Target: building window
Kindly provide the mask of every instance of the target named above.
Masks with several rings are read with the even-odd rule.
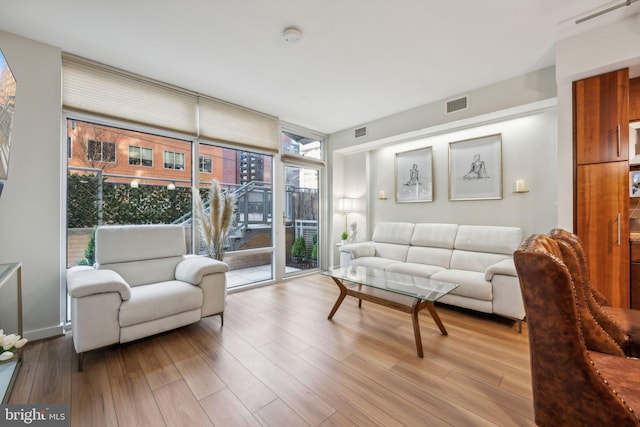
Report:
[[[185,157],[184,153],[178,152],[168,151],[164,151],[164,168],[167,169],[183,170],[185,169],[184,165]]]
[[[208,156],[199,156],[199,171],[205,173],[212,173],[212,158]]]
[[[129,165],[139,165],[147,167],[153,167],[153,149],[136,146],[129,146]]]
[[[87,160],[93,161],[115,163],[116,159],[116,151],[114,142],[108,142],[102,141],[88,140],[87,151]]]

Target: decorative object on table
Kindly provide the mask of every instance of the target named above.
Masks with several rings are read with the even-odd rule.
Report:
[[[302,262],[307,255],[306,244],[304,237],[301,236],[297,238],[291,248],[291,255],[293,260],[298,263]]]
[[[348,239],[349,235],[347,231],[343,231],[345,232],[342,232],[341,237],[342,244],[346,244]]]
[[[457,200],[502,199],[502,174],[501,151],[501,134],[495,134],[467,140],[453,142],[449,143],[449,200]]]
[[[429,202],[433,201],[433,156],[432,147],[418,149],[395,154],[395,198],[396,202]]]
[[[14,334],[4,335],[4,331],[0,329],[0,363],[5,362],[10,360],[14,357],[16,350],[21,349],[29,340],[18,335]]]
[[[629,175],[630,176],[629,181],[630,197],[640,197],[640,171],[631,171]]]
[[[358,234],[357,226],[357,222],[353,221],[350,225],[350,232],[348,236],[348,243],[355,243],[357,240],[357,232]]]
[[[218,181],[213,179],[209,190],[208,207],[206,207],[198,193],[196,193],[195,202],[195,213],[202,239],[203,238],[209,257],[222,261],[224,256],[225,244],[225,239],[233,220],[236,204],[236,196],[228,191],[223,192]]]

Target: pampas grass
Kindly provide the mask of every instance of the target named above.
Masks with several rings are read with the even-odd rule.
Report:
[[[207,212],[201,199],[199,193],[196,193],[195,204],[195,211],[201,236],[204,241],[209,257],[222,261],[224,256],[224,240],[232,224],[236,203],[235,195],[227,192],[223,195],[219,182],[214,179],[211,183],[211,187],[209,191],[209,198],[210,206]]]

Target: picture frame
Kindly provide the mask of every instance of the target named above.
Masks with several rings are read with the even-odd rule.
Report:
[[[501,134],[494,134],[476,138],[452,142],[449,143],[449,200],[453,201],[464,200],[481,200],[502,199],[502,166],[501,149],[502,141]]]
[[[630,197],[635,198],[636,198],[640,197],[640,170],[635,170],[637,171],[630,171],[629,176],[629,185]]]
[[[420,202],[433,202],[433,151],[432,146],[398,153],[395,154],[395,200],[397,203]]]

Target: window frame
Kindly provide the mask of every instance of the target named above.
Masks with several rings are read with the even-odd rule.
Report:
[[[106,163],[110,163],[113,164],[117,163],[117,157],[116,142],[95,140],[89,139],[87,141],[87,148],[86,153],[87,161]],[[99,159],[90,157],[91,148],[90,148],[93,142],[93,145],[98,144],[101,146],[99,151],[100,155]],[[113,152],[113,160],[104,160],[105,156],[105,144],[111,144],[113,147],[112,154]],[[96,153],[97,152],[94,148],[93,152]]]
[[[163,169],[185,171],[185,154],[184,152],[168,150],[163,150]],[[166,157],[167,154],[173,154],[173,167],[168,167]],[[181,167],[178,167],[176,159],[179,155],[182,157]]]
[[[154,160],[153,155],[153,148],[143,147],[144,146],[128,145],[128,164],[132,166],[138,166],[154,168],[153,167]],[[131,149],[136,147],[139,151],[139,163],[132,163]],[[144,162],[143,150],[148,150],[151,154],[150,158],[151,160],[151,164],[147,166]]]

